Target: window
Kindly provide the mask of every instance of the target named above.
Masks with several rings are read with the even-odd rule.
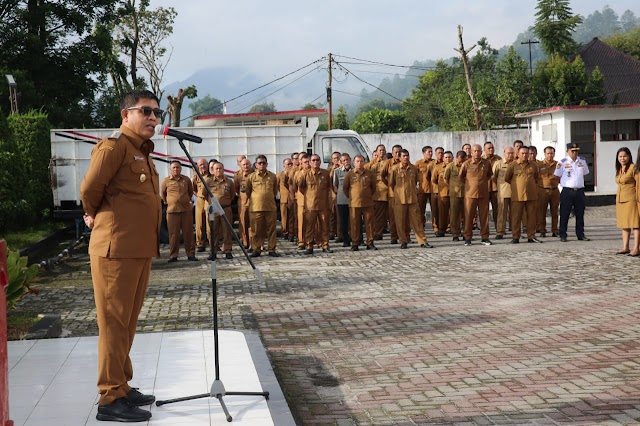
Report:
[[[324,137],[322,140],[323,162],[330,164],[332,152],[348,153],[352,159],[357,155],[363,155],[366,161],[369,160],[367,155],[358,139],[354,137],[347,136],[345,137]]]
[[[600,137],[601,141],[621,141],[636,140],[640,139],[640,120],[636,119],[631,119],[627,120],[600,120]]]
[[[570,131],[570,142],[575,143],[586,142],[590,142],[595,143],[595,137],[596,121],[572,121]]]

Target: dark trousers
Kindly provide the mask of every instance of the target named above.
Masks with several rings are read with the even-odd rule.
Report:
[[[350,244],[351,242],[349,231],[350,230],[349,225],[349,204],[337,204],[337,210],[338,222],[340,226],[339,233],[340,238],[342,239],[344,243]]]
[[[563,188],[560,197],[560,220],[559,233],[561,238],[566,238],[569,217],[572,209],[574,210],[576,221],[576,236],[579,238],[584,238],[584,214],[586,202],[586,197],[584,188],[576,190],[569,188]]]

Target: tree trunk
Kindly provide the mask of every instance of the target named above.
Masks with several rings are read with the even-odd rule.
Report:
[[[481,130],[481,117],[479,108],[475,97],[475,93],[472,85],[468,61],[468,53],[472,51],[475,47],[475,45],[466,51],[464,48],[462,34],[462,26],[458,25],[459,49],[453,49],[460,53],[462,58],[468,90],[468,92],[472,105],[474,112],[474,117],[476,126],[476,130]]]

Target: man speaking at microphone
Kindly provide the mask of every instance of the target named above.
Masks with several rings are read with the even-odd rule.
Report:
[[[98,385],[100,396],[96,419],[105,421],[136,422],[147,421],[152,413],[137,407],[152,404],[156,398],[152,395],[144,395],[128,383],[133,377],[133,368],[129,354],[134,338],[138,317],[148,285],[152,258],[158,256],[158,234],[161,222],[161,209],[159,191],[159,177],[150,155],[155,148],[150,139],[155,134],[155,127],[162,115],[157,96],[146,89],[126,94],[121,105],[122,122],[120,129],[98,143],[93,149],[88,170],[81,184],[80,193],[87,226],[92,229],[89,250],[99,332],[98,347]]]

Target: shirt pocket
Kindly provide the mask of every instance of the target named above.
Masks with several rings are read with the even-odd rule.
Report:
[[[130,164],[129,168],[130,172],[130,180],[132,185],[139,185],[138,188],[147,188],[152,191],[153,185],[148,184],[147,182],[151,182],[151,171],[148,166],[145,162],[135,161]]]

